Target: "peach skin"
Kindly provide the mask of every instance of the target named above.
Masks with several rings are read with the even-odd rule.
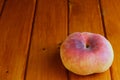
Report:
[[[104,72],[112,65],[113,59],[114,58],[113,49],[109,41],[103,36],[102,35],[88,32],[84,32],[80,33],[81,32],[76,32],[74,33],[73,33],[66,38],[66,39],[62,44],[60,48],[60,54],[62,62],[65,67],[66,68],[70,71],[79,75],[89,75],[95,73],[99,73]]]

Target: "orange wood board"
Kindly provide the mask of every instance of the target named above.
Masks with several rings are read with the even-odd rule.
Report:
[[[120,52],[119,46],[120,42],[120,9],[120,1],[118,0],[115,1],[111,0],[91,0],[93,1],[87,0],[0,0],[0,80],[119,80],[120,78],[120,67],[119,69],[120,63],[120,56],[119,52]],[[106,37],[111,43],[113,47],[114,51],[114,61],[110,69],[109,69],[105,72],[97,74],[87,75],[89,76],[83,76],[77,75],[69,71],[64,67],[60,58],[60,46],[67,36],[74,32],[91,32],[100,34]]]

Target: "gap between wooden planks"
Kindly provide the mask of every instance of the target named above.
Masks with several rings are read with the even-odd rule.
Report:
[[[4,4],[4,9],[1,16],[0,17],[0,80],[23,80],[24,78],[24,73],[26,62],[26,58],[29,44],[29,40],[31,31],[33,17],[35,4],[35,0],[7,0],[5,6]]]
[[[0,0],[0,15],[1,17],[2,10],[4,6],[4,1],[6,0]]]

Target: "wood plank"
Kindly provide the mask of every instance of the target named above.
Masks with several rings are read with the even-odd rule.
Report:
[[[112,1],[114,0],[101,0],[102,7],[103,11],[103,15],[105,24],[106,32],[107,37],[110,41],[113,47],[114,51],[114,61],[112,66],[111,69],[112,80],[119,80],[120,78],[120,67],[119,69],[120,63],[120,59],[119,61],[120,57],[120,53],[119,55],[120,50],[119,46],[120,42],[120,35],[119,37],[120,31],[120,0]]]
[[[86,32],[84,31],[98,33],[104,35],[104,33],[101,20],[100,11],[99,4],[98,0],[91,0],[93,1],[87,0],[70,0],[70,16],[69,16],[70,18],[69,33],[72,33],[77,31],[80,32]],[[90,75],[88,76],[79,76],[74,74],[70,72],[69,74],[70,78],[70,80],[111,80],[110,76],[110,72],[109,70],[103,73]]]
[[[24,73],[26,62],[27,52],[28,54],[29,41],[31,32],[33,16],[34,14],[35,0],[7,0],[6,4],[4,8],[4,10],[0,19],[0,80],[23,80],[24,78]]]
[[[0,16],[1,14],[2,8],[3,6],[4,0],[0,0]]]
[[[34,27],[33,31],[32,42],[31,40],[30,54],[29,59],[27,72],[26,76],[26,80],[67,80],[66,71],[62,64],[61,59],[60,61],[59,47],[62,41],[66,38],[67,34],[67,0],[38,0],[37,5],[36,15]]]

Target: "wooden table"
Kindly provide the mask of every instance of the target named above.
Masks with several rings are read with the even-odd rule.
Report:
[[[0,0],[0,80],[120,80],[120,45],[120,0],[68,0],[15,0]],[[114,55],[115,55],[113,64],[111,68],[107,71],[103,73],[90,75],[88,76],[79,76],[72,73],[65,69],[61,61],[59,52],[60,45],[65,39],[68,35],[74,32],[83,32],[85,31],[92,32],[101,34],[105,36],[111,43],[114,49]]]

